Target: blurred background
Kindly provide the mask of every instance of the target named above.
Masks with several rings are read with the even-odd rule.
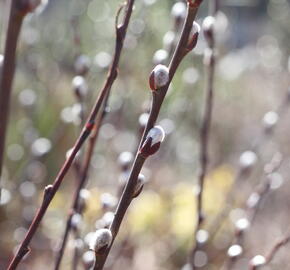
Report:
[[[290,185],[289,181],[290,133],[290,92],[289,83],[290,61],[290,3],[286,0],[221,0],[215,28],[218,55],[214,88],[215,97],[209,151],[210,160],[204,194],[205,222],[198,238],[200,249],[195,257],[196,268],[212,270],[221,269],[229,260],[229,248],[235,241],[238,229],[245,229],[242,242],[243,252],[234,262],[231,269],[247,269],[249,261],[254,255],[264,255],[289,230]],[[24,236],[41,201],[44,187],[52,182],[81,130],[82,117],[87,115],[105,79],[112,57],[115,41],[114,25],[116,12],[122,1],[51,0],[33,14],[26,16],[18,45],[18,60],[13,92],[9,130],[7,135],[4,171],[1,183],[3,187],[0,209],[0,269],[6,269],[13,252]],[[185,269],[188,253],[194,241],[193,235],[196,222],[196,204],[199,144],[199,131],[204,105],[205,73],[203,65],[203,54],[207,44],[201,34],[197,47],[182,63],[175,76],[162,108],[158,123],[166,131],[166,138],[159,152],[149,159],[142,171],[147,180],[141,195],[133,201],[107,263],[108,269],[164,270]],[[110,221],[122,183],[127,172],[122,163],[130,159],[130,152],[134,153],[140,138],[140,129],[146,120],[148,106],[151,96],[147,78],[156,63],[168,63],[178,26],[176,22],[183,13],[182,4],[167,0],[144,0],[136,2],[122,53],[118,78],[113,86],[109,104],[109,111],[104,120],[94,152],[85,193],[86,202],[83,214],[74,221],[77,233],[71,234],[60,269],[71,269],[73,256],[77,250],[79,256],[78,269],[88,269],[93,254],[87,250],[90,233],[103,224]],[[31,244],[31,253],[17,269],[53,269],[56,250],[63,233],[77,179],[73,167],[60,188]],[[0,0],[0,54],[3,53],[10,1]],[[289,264],[289,246],[280,251],[265,269],[287,269]],[[208,1],[204,0],[196,21],[201,24],[204,17],[208,15]],[[81,104],[76,98],[74,89],[80,81],[85,95]],[[273,172],[269,166],[274,157],[282,162]],[[89,69],[83,78],[75,78],[83,65]],[[255,216],[250,225],[247,223],[249,212],[254,208]],[[217,218],[223,210],[226,214],[217,223]],[[260,191],[266,187],[266,192],[261,196]]]

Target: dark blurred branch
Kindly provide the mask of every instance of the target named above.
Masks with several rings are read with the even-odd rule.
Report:
[[[194,20],[198,9],[202,1],[188,1],[187,10],[187,14],[179,42],[177,46],[169,66],[169,80],[167,84],[159,89],[153,92],[153,98],[149,118],[139,146],[139,151],[143,144],[149,131],[154,125],[157,119],[164,99],[168,90],[171,81],[180,63],[189,51],[187,46]],[[114,219],[110,227],[113,238],[112,242],[102,254],[96,254],[95,264],[93,268],[95,270],[102,270],[121,225],[122,221],[129,206],[133,198],[133,194],[137,179],[144,163],[146,159],[138,152],[135,157],[135,158],[126,186],[122,194],[116,210]]]
[[[2,72],[0,75],[0,106],[1,110],[0,117],[0,175],[0,181],[1,181],[3,161],[4,157],[5,145],[6,132],[8,123],[10,106],[10,101],[15,70],[16,57],[16,53],[17,43],[23,20],[26,13],[22,12],[19,5],[19,0],[12,0],[10,10],[7,33],[5,45],[4,58]],[[1,197],[1,182],[0,184],[0,199]]]
[[[203,201],[204,183],[207,171],[209,161],[208,150],[209,139],[212,114],[214,93],[213,92],[216,61],[215,48],[215,35],[213,27],[214,26],[214,22],[208,25],[204,26],[204,32],[208,46],[205,51],[204,58],[205,71],[207,77],[206,79],[205,96],[206,94],[205,103],[203,117],[200,130],[200,151],[199,155],[200,171],[198,177],[198,184],[197,207],[197,223],[194,234],[194,241],[193,248],[190,255],[189,262],[192,268],[195,269],[194,259],[196,253],[199,248],[198,238],[196,237],[198,232],[201,228],[204,220],[203,205]],[[217,11],[218,4],[217,0],[215,0],[210,2],[210,14],[215,15]],[[215,17],[208,17],[204,20],[212,19]]]
[[[277,242],[276,243],[270,250],[266,256],[264,258],[264,262],[263,262],[260,264],[255,264],[255,260],[252,259],[252,262],[251,260],[249,269],[251,270],[255,270],[258,269],[258,268],[269,264],[273,259],[280,249],[289,243],[290,239],[290,233],[287,233],[284,238],[283,238]]]

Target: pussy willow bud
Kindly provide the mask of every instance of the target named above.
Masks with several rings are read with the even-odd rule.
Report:
[[[208,43],[211,43],[213,39],[214,32],[215,18],[212,16],[207,16],[203,21],[202,27],[205,38]]]
[[[149,113],[142,113],[139,118],[138,121],[139,119],[139,124],[141,128],[142,128],[146,127],[149,117]]]
[[[267,112],[264,116],[263,119],[263,123],[265,130],[270,132],[275,126],[277,123],[279,119],[279,117],[277,113],[273,111],[269,111],[271,112]]]
[[[165,137],[165,133],[162,127],[160,126],[155,126],[149,131],[144,142],[139,151],[145,157],[147,157],[154,154],[159,150],[161,143],[164,139]]]
[[[93,266],[95,258],[95,254],[92,250],[88,250],[90,251],[87,251],[83,254],[82,259],[83,263],[85,267],[85,269],[88,269]]]
[[[118,163],[123,171],[129,170],[128,169],[133,160],[133,158],[134,158],[132,153],[125,151],[127,152],[123,152],[119,155],[118,159]]]
[[[109,228],[111,224],[113,221],[115,214],[112,212],[106,212],[101,219],[97,220],[95,224],[96,229],[107,228]]]
[[[153,57],[153,63],[157,65],[158,64],[165,64],[165,63],[168,58],[168,52],[166,50],[162,49],[156,51]]]
[[[94,234],[94,235],[90,244],[90,249],[95,251],[96,254],[103,254],[103,253],[106,249],[111,244],[112,240],[112,234],[110,230],[108,229],[98,229]]]
[[[138,197],[141,192],[142,192],[144,184],[146,181],[146,179],[144,175],[143,174],[139,174],[135,187],[134,192],[132,197],[134,198]]]
[[[78,75],[82,75],[82,76],[86,75],[90,68],[91,64],[90,58],[88,56],[84,55],[79,55],[81,56],[78,56],[75,62],[74,67],[75,71]]]
[[[186,16],[186,4],[182,2],[178,2],[174,4],[171,10],[171,14],[175,21],[176,28],[179,28],[181,25]]]
[[[165,50],[170,51],[174,43],[175,39],[175,33],[173,31],[170,31],[166,32],[163,38],[163,46]]]
[[[236,244],[231,246],[230,246],[227,252],[227,253],[230,258],[234,258],[240,256],[243,252],[243,250],[241,246]]]
[[[187,48],[188,51],[190,51],[194,48],[195,48],[197,43],[200,30],[200,27],[198,23],[194,21],[190,32],[189,37],[186,48]]]
[[[117,198],[112,195],[108,193],[103,193],[100,198],[101,204],[103,209],[108,210],[106,209],[111,209],[115,207],[117,203]]]
[[[251,259],[250,264],[254,267],[251,269],[256,269],[256,268],[265,264],[266,262],[266,260],[264,256],[260,255],[257,255]]]
[[[256,164],[257,160],[257,156],[254,152],[250,151],[246,151],[242,153],[239,160],[240,166],[242,170],[248,170],[250,169]]]
[[[71,220],[71,224],[72,228],[76,229],[79,228],[79,227],[82,222],[82,217],[79,213],[75,213],[74,215],[73,213]]]
[[[248,219],[246,218],[242,218],[238,219],[235,223],[235,225],[237,232],[237,233],[241,233],[248,229],[250,225],[250,223]]]
[[[154,91],[159,89],[168,84],[169,80],[169,68],[164,65],[158,64],[152,71],[149,78],[149,82],[150,88]]]
[[[81,189],[79,195],[79,206],[83,211],[86,207],[87,202],[90,197],[90,193],[89,190],[85,189]]]
[[[75,95],[80,99],[87,95],[88,89],[88,88],[85,78],[81,76],[75,76],[72,81],[73,91],[74,89]]]

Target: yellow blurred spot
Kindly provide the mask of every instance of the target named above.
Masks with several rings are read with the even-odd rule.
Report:
[[[131,229],[133,233],[139,233],[151,230],[153,230],[157,227],[162,223],[165,207],[159,195],[152,191],[144,191],[139,198],[133,201],[132,206],[129,212],[128,222],[129,222]]]
[[[171,231],[178,239],[182,241],[189,236],[192,236],[195,227],[196,221],[196,197],[194,188],[194,184],[187,184],[183,183],[179,184],[175,187],[172,201],[171,222]]]

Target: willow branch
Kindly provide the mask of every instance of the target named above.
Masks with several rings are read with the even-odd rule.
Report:
[[[213,29],[213,25],[210,29],[204,29],[205,34],[208,45],[205,52],[204,59],[204,63],[207,76],[205,89],[206,94],[204,110],[202,122],[200,130],[200,151],[199,155],[200,171],[198,177],[198,185],[199,189],[197,197],[197,224],[195,229],[194,238],[194,242],[192,251],[190,256],[189,261],[193,269],[195,269],[194,259],[196,251],[199,249],[199,244],[196,236],[198,232],[201,228],[204,220],[203,205],[203,200],[204,184],[207,171],[208,163],[209,163],[208,148],[210,133],[211,120],[212,116],[214,94],[213,92],[216,61],[215,52],[215,38]],[[217,1],[211,1],[211,3],[215,3],[214,7],[214,11],[212,15],[215,15],[217,10]]]
[[[12,92],[12,86],[15,72],[16,58],[16,51],[18,39],[25,13],[22,13],[19,4],[19,0],[12,0],[10,10],[7,33],[5,45],[4,56],[2,71],[0,75],[0,106],[1,110],[0,117],[0,174],[0,181],[1,181],[2,169],[4,156],[6,135],[9,116],[11,94]],[[0,199],[1,197],[1,183],[0,184]]]
[[[180,63],[188,52],[187,47],[188,38],[201,1],[188,1],[187,14],[180,39],[169,66],[169,80],[167,84],[156,91],[153,91],[153,98],[149,118],[143,133],[142,139],[140,141],[139,150],[145,140],[149,130],[153,127],[158,117],[162,104],[174,75]],[[96,254],[96,258],[93,270],[102,270],[119,230],[123,219],[128,208],[132,200],[132,194],[133,194],[137,179],[144,163],[145,159],[138,150],[135,158],[126,186],[122,194],[116,210],[114,219],[110,227],[113,239],[109,247],[108,246],[104,253],[100,255]]]

